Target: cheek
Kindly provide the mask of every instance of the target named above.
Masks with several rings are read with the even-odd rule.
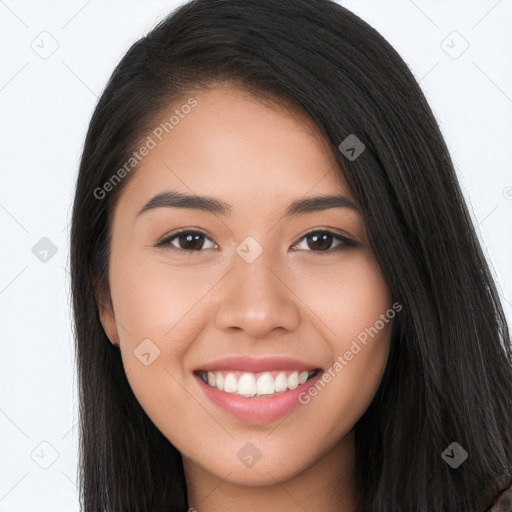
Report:
[[[149,417],[165,434],[172,438],[189,435],[190,415],[195,412],[182,386],[188,377],[183,367],[187,352],[202,329],[201,318],[201,306],[198,302],[208,289],[208,281],[203,274],[199,278],[197,270],[172,267],[159,259],[148,257],[142,253],[128,250],[119,257],[120,251],[112,253],[111,291],[120,341],[123,364],[128,381],[135,396]],[[177,410],[184,423],[174,421]],[[173,409],[168,408],[173,403]]]
[[[180,330],[190,317],[189,315],[212,286],[210,282],[214,277],[203,271],[199,272],[193,266],[177,268],[167,264],[158,259],[127,254],[112,267],[111,288],[116,317],[128,332],[120,333],[121,340],[132,338],[131,342],[137,342],[141,336],[163,340],[172,337],[172,330]]]
[[[372,257],[358,255],[349,261],[348,257],[339,267],[333,266],[332,271],[321,274],[317,272],[307,280],[309,284],[314,282],[315,286],[304,286],[301,292],[305,302],[315,314],[317,328],[328,343],[332,359],[330,378],[326,376],[326,387],[330,388],[330,392],[324,394],[324,399],[333,403],[324,410],[331,411],[334,416],[341,410],[350,410],[354,415],[353,420],[367,408],[379,385],[388,359],[393,319],[395,315],[389,292],[379,267]]]
[[[355,339],[360,333],[373,326],[391,306],[391,299],[385,282],[378,266],[372,257],[359,253],[353,255],[331,265],[317,268],[304,278],[300,280],[300,287],[296,293],[315,314],[318,327],[330,342],[331,346],[339,351],[343,350],[348,340]]]
[[[337,271],[322,279],[316,278],[316,294],[310,294],[306,300],[313,311],[320,312],[318,325],[328,342],[332,360],[331,366],[327,368],[322,381],[300,399],[309,411],[308,419],[310,435],[327,430],[325,439],[333,441],[346,434],[355,424],[369,406],[380,384],[386,365],[389,353],[392,324],[395,314],[387,287],[378,267],[370,258],[358,260],[345,271]]]

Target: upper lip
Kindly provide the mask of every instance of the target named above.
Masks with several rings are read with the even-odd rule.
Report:
[[[245,371],[255,373],[274,370],[296,370],[300,371],[313,370],[317,370],[322,369],[317,365],[294,358],[279,356],[267,356],[263,357],[243,356],[238,356],[234,355],[218,359],[204,364],[193,371],[224,371],[222,370]]]

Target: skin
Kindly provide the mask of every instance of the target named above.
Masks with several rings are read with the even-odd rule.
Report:
[[[190,506],[201,512],[241,510],[252,511],[355,510],[360,499],[354,480],[354,440],[352,430],[377,391],[389,354],[391,323],[387,324],[307,405],[300,405],[285,417],[263,426],[243,422],[216,407],[203,395],[192,370],[226,355],[282,355],[300,358],[326,370],[349,349],[353,340],[391,307],[391,297],[367,240],[362,213],[346,208],[334,208],[283,218],[284,211],[294,199],[334,193],[354,199],[316,125],[302,112],[225,85],[195,94],[198,105],[139,163],[116,204],[113,215],[109,281],[111,306],[101,306],[100,317],[110,341],[120,346],[125,371],[135,395],[152,421],[183,455]],[[231,204],[232,214],[226,217],[192,209],[161,207],[136,215],[155,194],[170,190],[212,196]],[[182,236],[163,248],[153,246],[160,238],[186,227],[204,233],[203,247],[190,254],[180,253],[178,247],[191,248]],[[321,228],[357,241],[360,246],[325,250],[305,235]],[[263,247],[262,255],[249,264],[234,249],[249,235]],[[161,354],[146,367],[134,354],[141,341],[149,338]],[[253,467],[245,467],[236,454],[249,440],[263,454]],[[177,105],[162,116],[168,119]],[[332,238],[333,248],[341,244]]]

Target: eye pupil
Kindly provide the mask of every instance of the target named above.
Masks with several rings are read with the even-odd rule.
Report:
[[[332,241],[332,236],[327,233],[313,234],[308,236],[308,248],[316,250],[324,250],[328,249],[331,245]],[[320,241],[320,246],[314,246]],[[309,240],[313,240],[313,246],[309,241]]]
[[[189,233],[185,234],[179,235],[178,240],[179,238],[180,242],[184,239],[186,240],[185,244],[189,243],[193,243],[192,247],[188,246],[189,247],[183,247],[179,242],[180,248],[187,250],[198,250],[202,248],[203,242],[201,239],[203,238],[201,234],[197,233]]]

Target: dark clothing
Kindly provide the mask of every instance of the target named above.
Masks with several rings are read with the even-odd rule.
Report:
[[[488,512],[512,512],[512,485],[507,489],[506,489],[500,493],[494,502],[491,508],[485,511]]]

